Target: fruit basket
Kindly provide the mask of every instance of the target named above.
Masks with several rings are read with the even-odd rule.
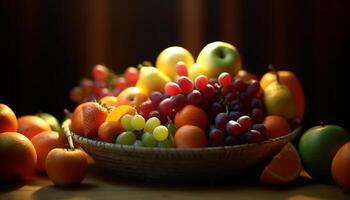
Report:
[[[145,181],[169,182],[204,180],[212,180],[226,178],[232,176],[244,174],[247,170],[255,167],[271,158],[287,143],[297,136],[300,131],[300,127],[295,127],[292,132],[286,135],[254,144],[246,144],[231,146],[196,148],[157,148],[141,147],[115,144],[89,139],[71,132],[69,127],[72,120],[68,119],[63,124],[63,129],[66,135],[72,134],[74,142],[87,152],[95,161],[98,166],[120,177],[127,178],[137,179]]]

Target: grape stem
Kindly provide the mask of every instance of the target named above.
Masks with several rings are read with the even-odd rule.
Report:
[[[280,79],[279,74],[276,68],[275,68],[271,63],[268,67],[270,71],[271,71],[276,74],[276,79],[278,83],[280,83]]]

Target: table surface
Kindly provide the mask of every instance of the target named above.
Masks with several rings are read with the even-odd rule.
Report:
[[[80,186],[75,188],[63,188],[54,186],[50,180],[44,176],[37,176],[29,178],[25,183],[9,184],[0,184],[0,200],[4,199],[8,200],[15,199],[23,200],[30,199],[84,199],[126,199],[130,200],[137,199],[150,199],[154,200],[161,199],[165,199],[170,200],[175,199],[188,200],[186,199],[195,200],[218,199],[222,200],[229,199],[243,199],[247,200],[262,199],[284,199],[293,200],[304,199],[308,200],[325,199],[332,199],[332,200],[345,199],[350,200],[350,193],[343,191],[333,184],[318,183],[303,175],[294,182],[286,186],[274,186],[266,185],[254,180],[236,180],[223,183],[169,184],[151,183],[127,180],[105,174],[96,168],[92,168]]]

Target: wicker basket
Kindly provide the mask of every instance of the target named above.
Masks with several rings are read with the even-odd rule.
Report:
[[[115,144],[89,139],[73,133],[69,131],[70,123],[69,119],[63,123],[63,129],[66,134],[73,134],[73,140],[93,158],[98,166],[110,171],[114,174],[120,177],[138,179],[149,181],[181,181],[211,179],[219,179],[243,173],[247,169],[257,166],[261,163],[274,156],[285,144],[293,139],[300,130],[300,126],[287,135],[256,144],[247,144],[232,146],[182,149],[184,148],[159,148],[139,147]]]

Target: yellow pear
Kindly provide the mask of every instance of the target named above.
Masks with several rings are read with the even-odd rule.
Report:
[[[137,87],[144,93],[148,95],[153,91],[157,91],[164,92],[164,88],[165,84],[171,81],[169,77],[161,71],[154,67],[148,66],[150,67],[143,67],[140,69],[140,73],[139,78],[136,84],[136,88]]]

